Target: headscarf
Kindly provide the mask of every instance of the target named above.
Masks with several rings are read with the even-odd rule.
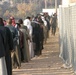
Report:
[[[16,24],[14,17],[10,17],[11,20],[12,18],[12,25],[15,26]]]

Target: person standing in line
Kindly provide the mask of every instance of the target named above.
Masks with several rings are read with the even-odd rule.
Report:
[[[26,26],[23,25],[23,20],[21,19],[19,19],[18,22],[20,25],[19,24],[19,29],[23,34],[23,39],[22,37],[23,41],[23,46],[22,53],[23,51],[24,60],[25,62],[29,62],[30,60],[29,45],[28,44],[29,37]],[[20,44],[21,46],[21,41]]]
[[[57,14],[55,12],[53,15],[51,25],[52,23],[52,34],[55,36],[57,24]]]
[[[3,23],[3,22],[2,18],[0,18],[0,75],[8,75],[7,72],[6,63],[5,59],[5,55],[6,55],[4,42],[5,42],[3,35],[5,36],[5,31],[4,33],[2,29],[1,29],[3,26],[2,27]]]
[[[32,32],[33,30],[31,24],[31,17],[28,16],[24,21],[24,26],[28,26],[27,27],[29,31],[30,40],[28,41],[29,45],[29,47],[30,57],[33,58],[34,56],[33,44],[32,39]]]
[[[44,17],[45,16],[41,15],[41,18],[43,22],[44,28],[44,44],[46,44],[47,40],[47,34],[48,30],[47,26],[47,22]]]
[[[5,43],[6,47],[6,58],[5,56],[7,70],[8,75],[12,75],[12,64],[11,55],[11,51],[12,53],[14,48],[13,45],[13,40],[12,35],[9,29],[10,28],[5,27],[6,33],[6,45]]]
[[[21,65],[20,58],[19,59],[20,55],[20,52],[17,46],[18,46],[18,41],[17,43],[18,38],[18,34],[16,29],[12,24],[12,20],[10,18],[7,22],[6,28],[7,26],[10,30],[12,34],[13,38],[14,50],[11,54],[12,60],[12,64],[13,68],[18,68],[19,69]]]
[[[32,34],[33,38],[32,38],[34,46],[34,52],[35,56],[39,56],[41,51],[40,46],[41,48],[40,43],[40,25],[38,21],[38,17],[36,16],[32,22],[31,24],[33,29],[33,33]]]
[[[3,42],[5,49],[5,60],[6,64],[7,72],[8,75],[12,75],[12,68],[11,57],[11,53],[13,50],[13,42],[12,35],[9,29],[10,28],[4,27],[4,23],[2,18],[0,18],[0,31],[2,36]]]
[[[22,31],[18,28],[21,28],[19,26],[21,25],[18,23],[17,22],[15,27],[18,32],[18,34],[19,40],[17,41],[19,45],[18,45],[20,49],[21,60],[20,58],[21,62],[25,61],[24,60],[23,51],[22,52],[23,48],[23,43],[24,43],[23,39],[24,39]]]
[[[43,27],[44,22],[42,20],[40,15],[38,18],[38,22],[40,26],[40,56],[42,53],[43,48],[44,49],[43,45],[44,41],[44,30],[43,32],[44,25]]]

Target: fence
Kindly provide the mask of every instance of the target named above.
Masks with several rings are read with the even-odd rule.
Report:
[[[70,5],[65,7],[63,6],[59,6],[59,28],[60,36],[59,37],[60,41],[59,45],[60,43],[60,53],[59,58],[60,56],[63,60],[63,61],[68,68],[72,66],[75,73],[76,73],[76,5]]]

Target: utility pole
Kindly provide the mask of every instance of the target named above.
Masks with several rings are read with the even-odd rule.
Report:
[[[47,7],[47,0],[45,0],[45,10]]]
[[[57,14],[57,0],[55,0],[55,10]]]
[[[52,0],[50,0],[51,4],[50,2],[51,5],[51,9],[52,7]]]

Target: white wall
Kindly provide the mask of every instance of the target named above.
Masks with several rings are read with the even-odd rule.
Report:
[[[55,9],[43,9],[42,12],[49,12],[47,13],[51,16],[54,12],[55,14]]]
[[[62,5],[69,5],[70,1],[71,0],[62,0]]]

